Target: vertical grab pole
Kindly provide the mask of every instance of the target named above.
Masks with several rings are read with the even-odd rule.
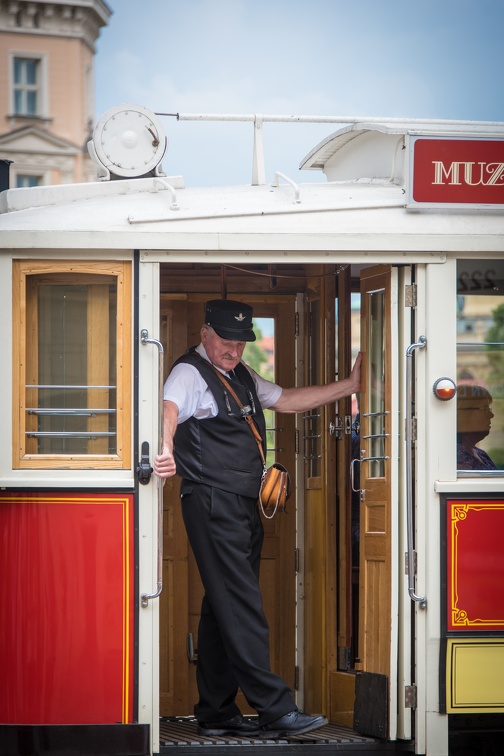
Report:
[[[413,383],[411,365],[415,349],[426,347],[427,341],[425,336],[420,336],[418,342],[410,345],[406,351],[406,380],[407,388],[406,411],[406,463],[407,495],[406,499],[407,529],[407,556],[408,578],[408,591],[411,601],[419,603],[421,609],[426,609],[427,603],[427,596],[418,596],[415,592],[415,563],[413,517],[413,476],[412,455],[413,433],[412,427],[413,423]]]
[[[155,592],[151,593],[143,593],[141,596],[141,606],[145,608],[148,607],[148,601],[159,597],[162,591],[163,583],[163,480],[157,476],[158,527],[157,564],[157,588]],[[163,388],[164,352],[163,346],[159,340],[148,338],[148,333],[147,329],[141,329],[141,341],[142,345],[153,344],[158,348],[158,391],[159,413],[159,430],[158,449],[157,453],[162,454],[164,440]]]

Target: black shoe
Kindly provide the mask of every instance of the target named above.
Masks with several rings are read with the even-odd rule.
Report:
[[[221,722],[215,723],[199,722],[197,729],[198,735],[209,736],[213,736],[236,735],[244,737],[248,737],[259,734],[260,729],[258,724],[244,717],[240,714],[230,719]]]
[[[313,716],[307,715],[298,710],[293,710],[276,720],[268,724],[261,727],[261,733],[263,737],[272,737],[270,738],[284,737],[306,733],[319,728],[327,724],[328,722],[327,718],[321,715]]]

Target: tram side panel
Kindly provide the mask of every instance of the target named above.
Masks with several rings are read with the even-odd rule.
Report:
[[[9,370],[3,371],[1,413],[4,428],[0,500],[0,617],[2,685],[0,689],[0,753],[16,753],[26,735],[28,725],[32,744],[44,738],[55,748],[60,747],[59,737],[72,741],[75,748],[92,749],[107,732],[110,754],[124,752],[126,742],[136,743],[131,753],[149,754],[148,727],[135,726],[135,496],[132,469],[132,266],[131,260],[44,259],[21,253],[2,256],[2,314],[10,327],[6,334]],[[63,734],[67,725],[78,728],[73,735]]]

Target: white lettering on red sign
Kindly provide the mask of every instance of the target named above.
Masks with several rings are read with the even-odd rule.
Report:
[[[463,183],[473,186],[481,185],[486,186],[495,185],[499,182],[504,183],[504,163],[489,163],[459,162],[455,161],[450,163],[448,168],[442,161],[433,161],[434,171],[434,179],[433,184],[438,185],[444,184],[459,185]]]

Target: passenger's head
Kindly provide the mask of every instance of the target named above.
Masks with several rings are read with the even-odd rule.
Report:
[[[488,390],[482,386],[475,384],[464,384],[458,386],[457,393],[457,434],[471,434],[475,439],[475,443],[488,435],[490,430],[491,420],[494,416],[491,410],[492,397]]]

